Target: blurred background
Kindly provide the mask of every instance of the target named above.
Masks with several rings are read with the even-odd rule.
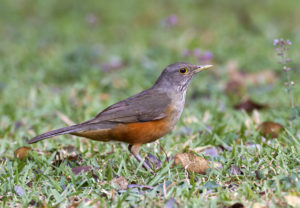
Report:
[[[164,1],[118,0],[1,0],[0,11],[0,205],[15,207],[27,206],[54,207],[65,207],[73,201],[79,204],[81,199],[98,199],[109,207],[120,207],[122,202],[134,205],[141,203],[153,207],[161,207],[165,200],[172,201],[167,207],[179,206],[202,207],[245,207],[231,204],[234,202],[250,203],[266,201],[265,207],[288,207],[276,198],[288,194],[294,201],[299,200],[299,153],[300,126],[299,111],[300,101],[300,0],[168,0]],[[90,119],[108,106],[152,86],[166,65],[181,61],[197,64],[213,64],[214,68],[199,74],[194,78],[187,92],[186,106],[180,120],[172,132],[156,142],[142,146],[141,155],[152,153],[164,167],[153,176],[141,170],[136,161],[132,160],[125,144],[88,141],[82,138],[65,135],[31,145],[25,143],[28,139],[50,130]],[[172,159],[176,154],[205,147],[209,147],[214,161],[221,162],[224,168],[212,171],[205,175],[191,174],[170,166],[167,156]],[[291,111],[290,100],[285,87],[286,77],[274,47],[274,39],[287,38],[291,43],[288,52],[291,79],[296,83],[292,91],[296,108]],[[148,185],[131,189],[126,192],[117,191],[109,182],[122,175],[133,185]],[[21,161],[17,157],[18,148],[26,145],[32,147],[29,158]],[[68,150],[77,152],[70,161],[57,156]],[[82,168],[87,169],[86,175],[72,175],[73,168],[79,173]],[[31,148],[22,148],[26,156]],[[264,205],[254,203],[252,207],[263,207]]]
[[[204,0],[172,1],[140,1],[136,0],[120,1],[104,1],[54,0],[50,1],[16,0],[2,0],[0,10],[0,100],[0,128],[8,130],[26,124],[38,132],[61,125],[60,119],[56,116],[55,111],[63,112],[76,122],[90,118],[106,106],[151,86],[165,66],[173,62],[184,61],[194,63],[209,63],[215,66],[214,70],[203,73],[196,78],[188,92],[188,105],[195,105],[198,112],[209,107],[213,109],[224,107],[230,108],[247,96],[255,100],[273,105],[273,110],[265,116],[284,120],[285,116],[276,116],[284,113],[289,102],[283,87],[284,80],[283,73],[274,49],[273,42],[275,38],[287,38],[292,42],[289,53],[291,59],[292,77],[299,80],[300,4],[299,0],[231,1]],[[299,85],[296,85],[294,92],[296,96],[295,101],[299,103]],[[194,108],[190,108],[185,114],[193,113]],[[244,81],[250,84],[246,86],[239,86]],[[231,83],[234,76],[238,83]],[[241,89],[243,95],[238,95]]]

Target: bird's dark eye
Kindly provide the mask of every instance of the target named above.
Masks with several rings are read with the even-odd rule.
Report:
[[[186,74],[188,72],[187,68],[182,68],[178,71],[182,74]]]

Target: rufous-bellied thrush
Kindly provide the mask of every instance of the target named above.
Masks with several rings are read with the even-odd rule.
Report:
[[[29,144],[37,142],[55,136],[65,134],[70,134],[99,141],[118,141],[128,143],[130,151],[139,162],[143,161],[139,153],[141,144],[152,142],[162,137],[172,130],[179,119],[184,108],[186,92],[192,78],[199,72],[212,67],[212,65],[196,65],[180,62],[169,65],[165,68],[155,83],[152,87],[135,95],[110,106],[98,114],[95,118],[79,124],[50,131],[35,137],[28,141]],[[148,170],[153,171],[145,160],[142,165]]]

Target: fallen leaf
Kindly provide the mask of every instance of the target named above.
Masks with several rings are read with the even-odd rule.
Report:
[[[263,122],[258,128],[263,136],[268,137],[266,136],[271,136],[271,138],[277,138],[282,131],[284,130],[284,126],[281,125],[281,124],[269,121],[265,121],[267,122]]]
[[[162,164],[162,162],[155,156],[151,154],[148,154],[145,159],[148,164],[150,164],[150,166],[155,168],[156,170],[161,168]]]
[[[33,150],[32,149],[32,148],[24,146],[22,147],[21,147],[16,150],[15,149],[14,155],[15,157],[21,160],[22,160],[28,156],[29,151]]]
[[[299,196],[295,196],[289,195],[288,196],[284,196],[285,199],[290,206],[296,207],[300,207],[300,198]]]
[[[234,108],[234,109],[239,110],[244,110],[248,113],[251,113],[254,109],[259,110],[263,109],[267,107],[268,106],[264,104],[260,104],[253,101],[249,99],[248,99],[244,101],[243,101],[240,103],[235,105]]]
[[[24,195],[24,191],[22,187],[15,185],[14,188],[14,190],[18,196],[23,196]]]
[[[115,176],[111,181],[112,186],[117,189],[120,190],[124,190],[128,189],[128,182],[126,178],[122,176]]]
[[[89,172],[93,169],[89,166],[82,166],[73,168],[72,167],[72,171],[74,175],[77,175],[81,173],[82,172]]]
[[[196,172],[196,173],[205,174],[207,169],[210,168],[210,162],[203,158],[198,156],[195,156],[193,152],[188,152],[190,153],[179,153],[175,155],[174,160],[174,161],[176,165],[180,164],[183,168],[189,171]],[[216,165],[215,163],[214,165]]]
[[[165,208],[174,208],[176,204],[176,202],[174,198],[170,198],[166,203],[164,207]]]
[[[239,203],[236,203],[228,207],[229,208],[244,208],[245,206],[243,204],[238,202]]]

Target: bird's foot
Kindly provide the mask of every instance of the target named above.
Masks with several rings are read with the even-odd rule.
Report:
[[[129,145],[128,148],[129,150],[140,163],[142,162],[144,164],[142,164],[145,169],[153,174],[154,174],[154,172],[149,163],[148,162],[148,161],[142,159],[142,158],[139,154],[140,146],[142,145],[138,144],[136,145]]]

